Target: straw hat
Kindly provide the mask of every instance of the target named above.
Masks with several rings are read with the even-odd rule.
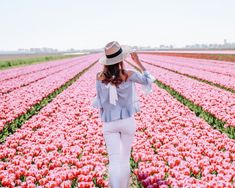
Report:
[[[104,51],[105,52],[103,56],[99,59],[99,62],[104,65],[112,65],[120,62],[127,58],[130,53],[134,51],[128,46],[124,45],[121,46],[117,41],[113,41],[111,42],[110,42],[105,46]]]

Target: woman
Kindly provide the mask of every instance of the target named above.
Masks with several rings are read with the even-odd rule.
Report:
[[[103,71],[97,74],[96,79],[96,96],[93,102],[93,107],[100,108],[100,116],[103,123],[103,133],[109,157],[109,185],[113,188],[128,188],[130,176],[130,164],[129,164],[131,148],[136,130],[136,122],[133,115],[140,110],[138,96],[136,95],[135,82],[143,85],[146,93],[151,92],[151,84],[155,79],[144,67],[135,52],[130,53],[127,48],[120,46],[118,42],[114,41],[109,43],[105,47],[105,55],[98,61],[105,66],[104,67]],[[133,70],[125,70],[122,63],[129,53],[131,55],[132,59],[139,67],[143,73],[143,74]]]

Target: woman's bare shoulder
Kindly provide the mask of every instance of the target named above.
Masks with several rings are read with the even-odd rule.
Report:
[[[134,72],[134,71],[130,69],[126,69],[126,72],[128,75],[129,78]]]
[[[96,79],[101,81],[102,80],[104,79],[104,76],[102,72],[98,72],[96,76]]]

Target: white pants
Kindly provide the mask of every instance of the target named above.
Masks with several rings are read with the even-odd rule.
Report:
[[[113,188],[128,188],[129,184],[130,174],[130,163],[129,163],[132,144],[136,130],[136,122],[134,116],[131,116],[133,117],[113,121],[111,122],[103,122],[103,133],[106,145],[109,158],[109,166],[108,170],[109,174],[109,185]]]

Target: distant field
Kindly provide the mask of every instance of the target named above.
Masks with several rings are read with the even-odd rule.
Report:
[[[15,67],[32,64],[49,61],[52,60],[68,58],[72,57],[81,56],[77,54],[76,55],[72,55],[54,54],[13,54],[11,55],[0,55],[0,69],[6,69],[11,67]]]
[[[216,51],[212,52],[207,51],[205,52],[198,52],[200,51],[192,52],[193,51],[188,52],[184,51],[183,53],[182,51],[176,52],[177,51],[171,52],[166,52],[156,51],[153,51],[149,52],[141,52],[139,53],[146,54],[152,54],[168,56],[175,56],[180,57],[193,58],[202,59],[217,60],[226,61],[235,62],[235,54],[232,53],[235,53],[234,51],[230,53],[228,52],[217,52],[216,54]]]
[[[196,54],[231,54],[235,55],[235,50],[161,50],[157,51],[147,51],[150,52],[158,52],[163,53],[161,52],[168,53],[174,53],[193,54],[191,53]]]

